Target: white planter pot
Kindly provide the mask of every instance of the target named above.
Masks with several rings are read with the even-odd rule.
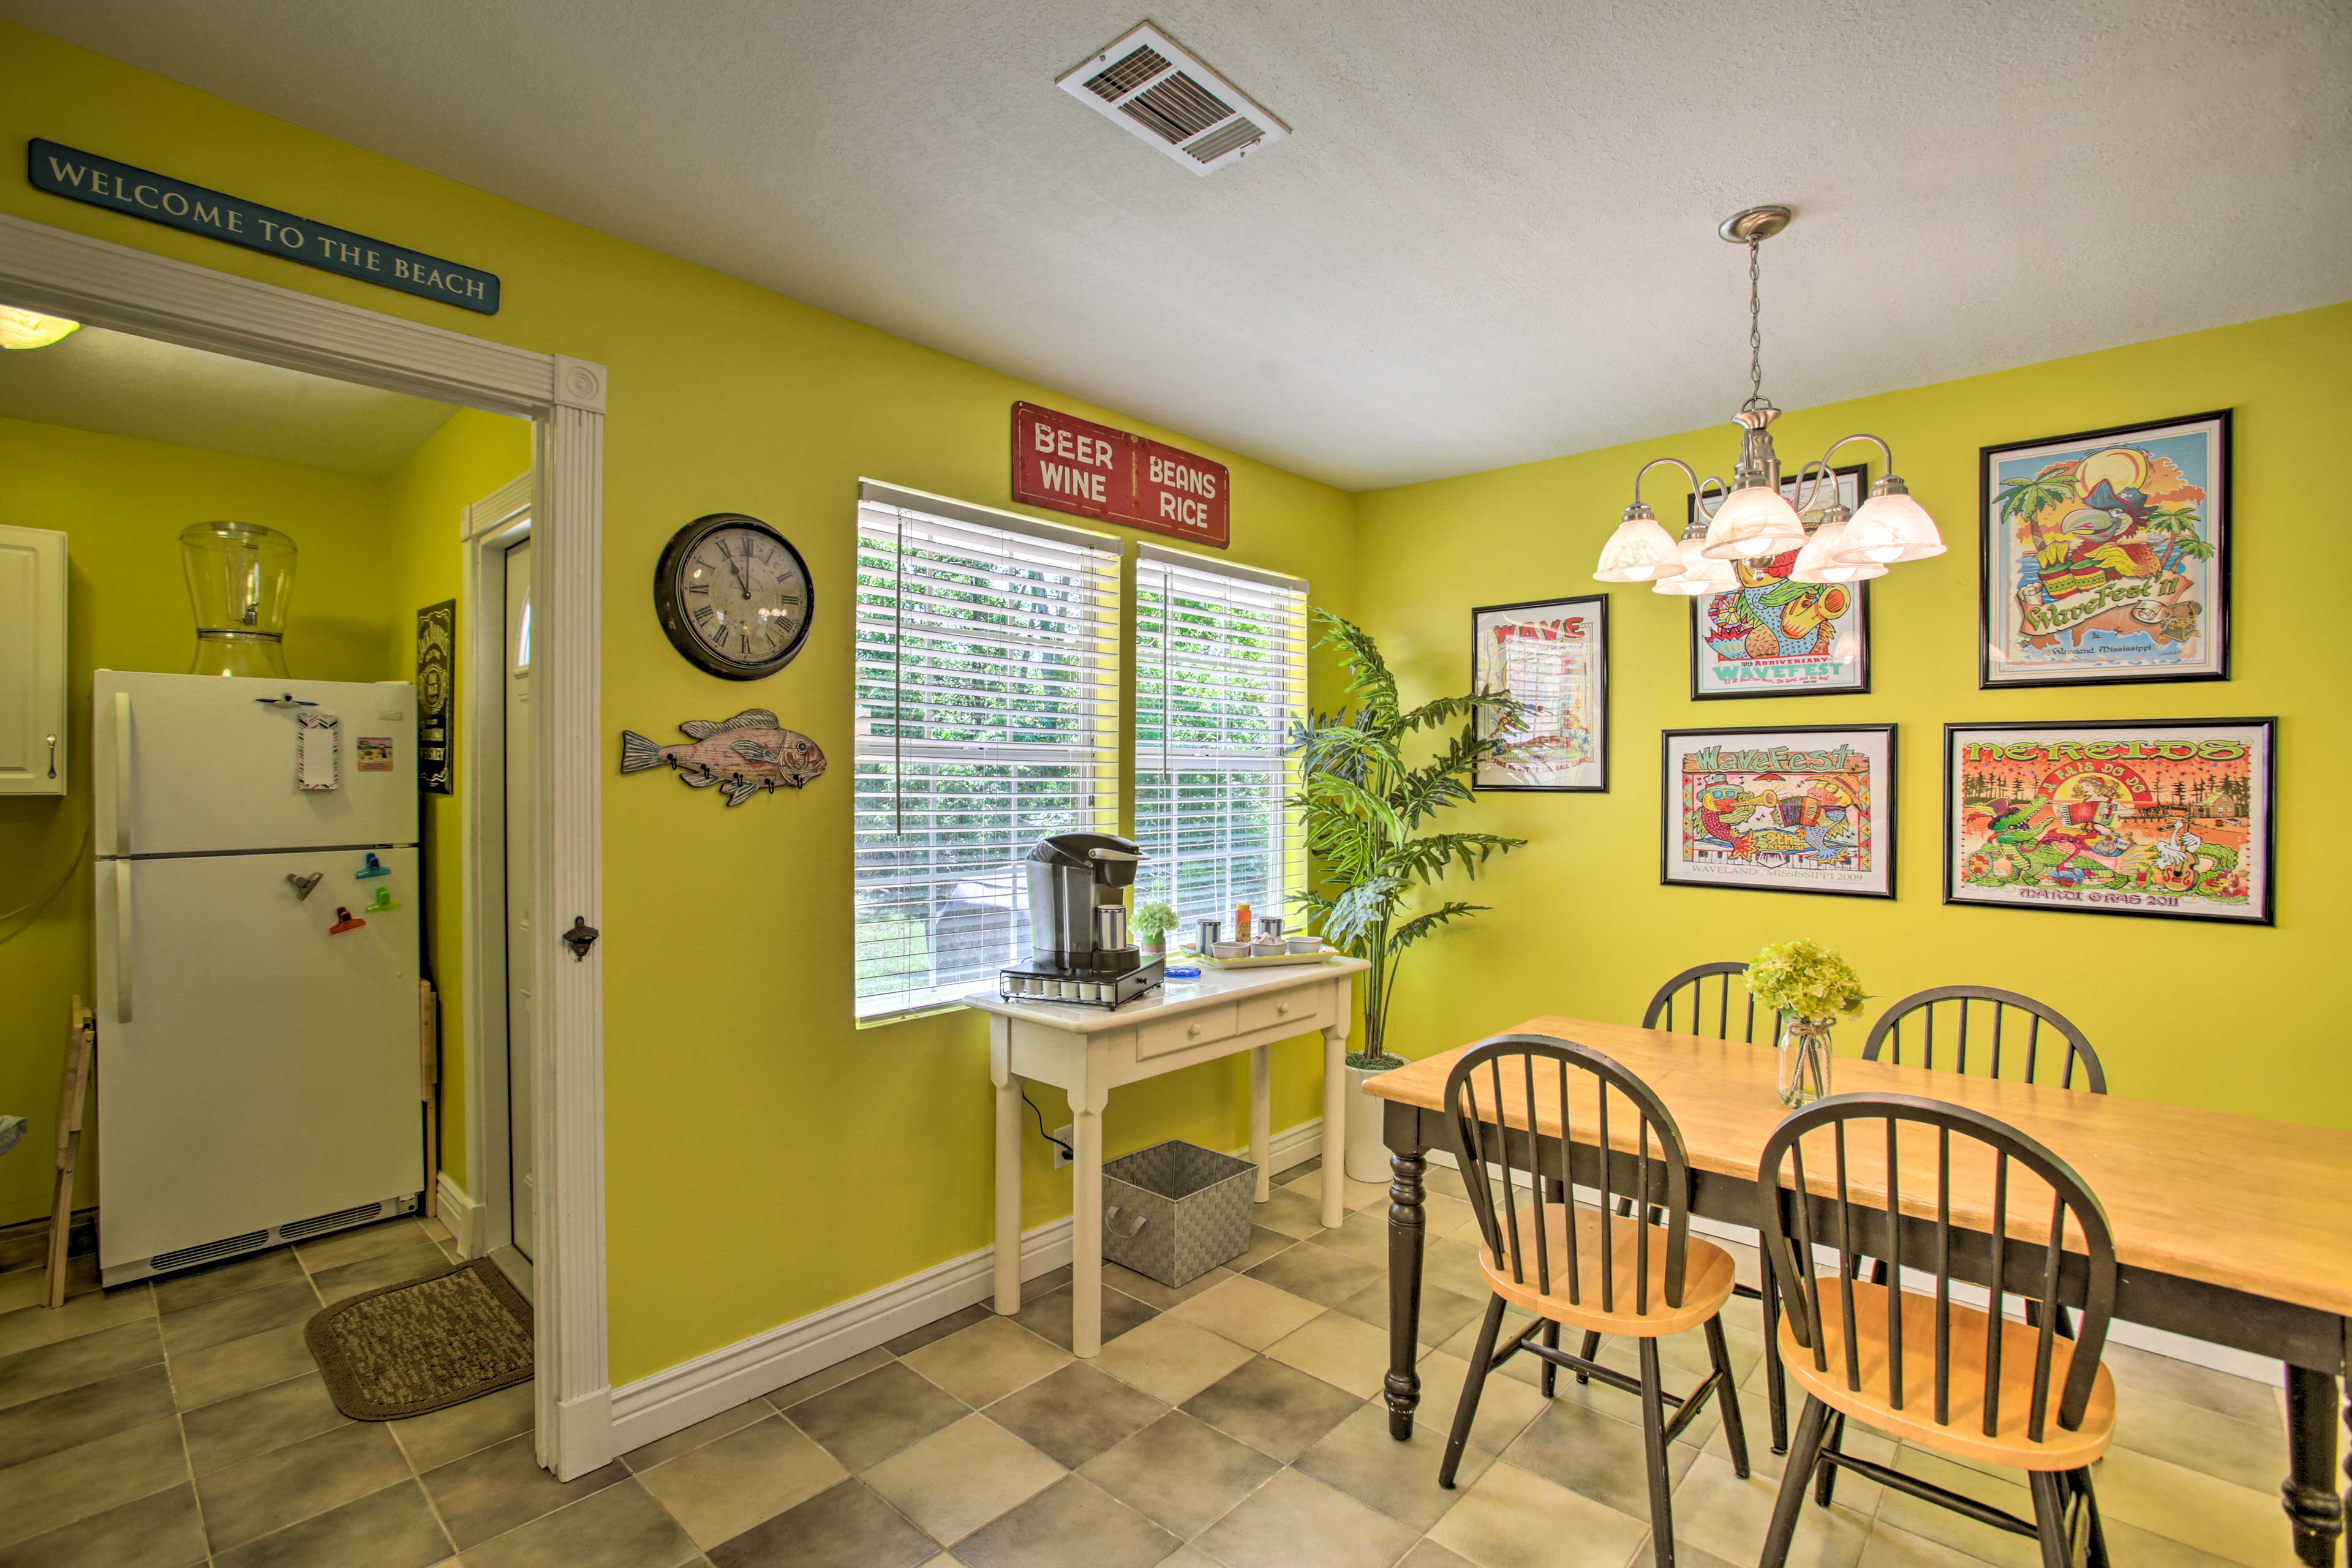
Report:
[[[1391,1179],[1390,1154],[1383,1139],[1384,1101],[1363,1092],[1363,1085],[1380,1074],[1372,1070],[1348,1067],[1343,1168],[1349,1180],[1386,1184]]]

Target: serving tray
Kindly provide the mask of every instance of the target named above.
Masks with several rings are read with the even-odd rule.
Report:
[[[1204,954],[1198,956],[1197,960],[1203,967],[1220,970],[1241,970],[1257,968],[1319,964],[1330,959],[1345,956],[1337,951],[1327,948],[1317,952],[1219,959]]]

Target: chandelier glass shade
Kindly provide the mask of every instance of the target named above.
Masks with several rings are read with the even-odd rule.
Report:
[[[1773,488],[1753,485],[1731,491],[1717,508],[1706,531],[1705,554],[1718,561],[1735,561],[1773,556],[1801,546],[1806,539],[1804,525],[1796,509]]]
[[[1848,534],[1850,516],[1842,506],[1832,504],[1801,549],[1790,574],[1790,580],[1802,583],[1834,584],[1856,582],[1886,575],[1887,566],[1874,563],[1850,563],[1837,559]]]
[[[1631,505],[1604,546],[1594,576],[1604,583],[1649,582],[1661,594],[1689,596],[1723,592],[1740,584],[1735,563],[1762,561],[1794,551],[1799,554],[1790,574],[1795,582],[1847,584],[1885,574],[1888,566],[1938,555],[1946,549],[1933,519],[1893,470],[1892,447],[1880,437],[1861,432],[1832,442],[1821,459],[1805,462],[1786,480],[1769,428],[1780,413],[1761,392],[1759,247],[1788,226],[1793,215],[1785,205],[1749,208],[1726,220],[1717,233],[1749,250],[1751,392],[1734,418],[1743,436],[1729,483],[1713,476],[1703,480],[1680,458],[1656,458],[1636,471]],[[1659,465],[1678,468],[1691,486],[1697,513],[1678,542],[1670,540],[1641,497],[1641,479]],[[1832,458],[1854,441],[1876,446],[1884,465],[1865,500],[1850,514],[1841,501]]]
[[[1856,512],[1834,554],[1841,563],[1884,565],[1929,558],[1947,551],[1932,518],[1906,490],[1887,489],[1890,480],[1882,480]]]
[[[1735,566],[1731,562],[1706,554],[1705,534],[1694,530],[1675,544],[1681,568],[1680,574],[1653,583],[1654,592],[1664,595],[1693,597],[1734,590],[1741,584]]]
[[[1600,581],[1614,583],[1651,582],[1680,575],[1685,568],[1675,541],[1668,535],[1645,505],[1630,508],[1605,546],[1595,576]]]

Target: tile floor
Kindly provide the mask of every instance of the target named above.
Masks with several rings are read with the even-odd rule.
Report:
[[[300,1344],[300,1323],[320,1301],[430,1267],[446,1234],[410,1220],[41,1311],[19,1272],[0,1272],[0,1566],[421,1568],[457,1557],[468,1568],[1621,1568],[1651,1561],[1639,1433],[1632,1397],[1569,1382],[1547,1403],[1525,1358],[1491,1383],[1456,1491],[1434,1486],[1438,1446],[1462,1378],[1480,1298],[1465,1203],[1432,1195],[1422,1423],[1409,1445],[1390,1440],[1379,1391],[1386,1363],[1383,1188],[1350,1185],[1349,1221],[1327,1232],[1316,1221],[1316,1173],[1288,1171],[1245,1256],[1181,1291],[1111,1268],[1101,1357],[1070,1357],[1067,1272],[1032,1282],[1017,1318],[970,1308],[562,1484],[530,1465],[527,1387],[408,1423],[350,1424],[334,1413]],[[2124,1348],[2110,1354],[2120,1396],[2119,1445],[2096,1472],[2116,1562],[2129,1568],[2269,1568],[2293,1562],[2275,1490],[2285,1466],[2280,1401],[2267,1386]],[[1680,1562],[1698,1568],[1754,1563],[1780,1469],[1765,1446],[1759,1328],[1727,1321],[1758,1473],[1737,1480],[1712,1414],[1674,1446]],[[2031,1544],[1846,1476],[1832,1510],[1808,1508],[1792,1562],[1811,1568],[1965,1568],[2035,1562]],[[1857,1434],[1850,1447],[2021,1511],[2029,1507],[2016,1480]],[[1706,1363],[1696,1333],[1666,1342],[1670,1364],[1694,1382]]]

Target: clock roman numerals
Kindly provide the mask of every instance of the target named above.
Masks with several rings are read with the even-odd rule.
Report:
[[[788,542],[757,520],[732,513],[704,517],[680,530],[664,552],[656,585],[656,602],[674,644],[688,659],[711,673],[754,679],[779,669],[796,656],[807,634],[814,600],[806,563]]]

